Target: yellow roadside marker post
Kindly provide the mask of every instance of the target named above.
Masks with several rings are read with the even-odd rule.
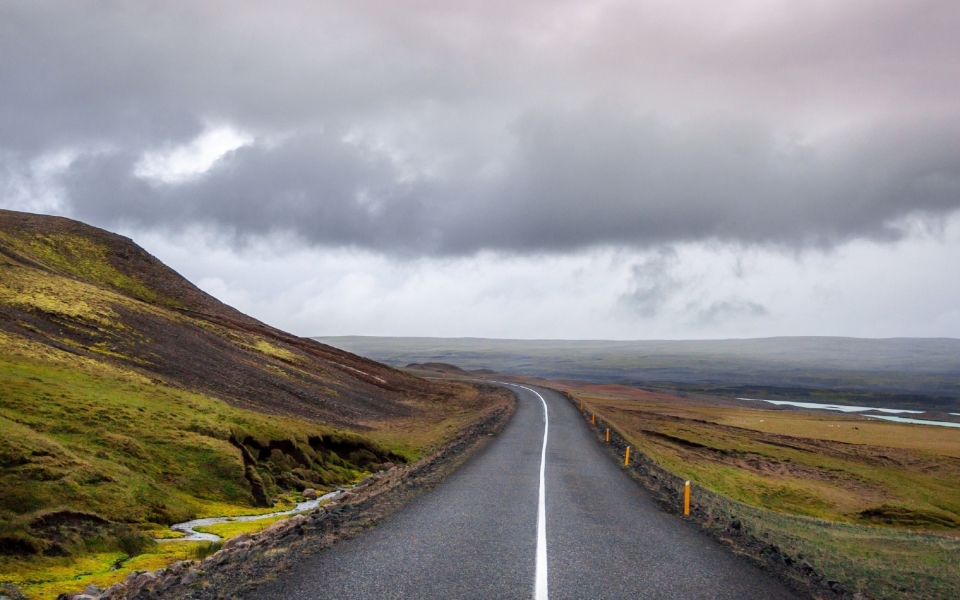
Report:
[[[595,414],[592,414],[591,421],[591,425],[595,425]]]
[[[629,445],[626,449],[625,455],[624,466],[629,466],[630,454],[631,447],[630,449]]]
[[[610,439],[610,430],[608,427],[606,430],[606,442],[609,443]]]
[[[688,479],[685,483],[684,496],[684,516],[688,516],[690,511],[690,485],[691,483]]]

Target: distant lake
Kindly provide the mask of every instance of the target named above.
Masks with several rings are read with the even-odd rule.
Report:
[[[751,401],[760,401],[778,405],[785,405],[811,409],[837,411],[847,413],[860,413],[872,411],[878,412],[900,414],[922,414],[927,411],[856,406],[819,403],[777,400],[742,398],[737,398],[738,400]],[[866,417],[894,422],[960,428],[960,423],[909,418],[896,416],[880,415],[861,415]],[[960,413],[948,413],[954,416],[960,416]]]
[[[880,419],[904,423],[942,426],[949,427],[960,428],[960,423],[916,419],[893,416],[867,415],[863,415],[875,419]]]
[[[850,413],[871,411],[875,411],[894,414],[908,413],[909,414],[922,414],[926,411],[910,410],[855,406],[805,402],[742,398],[736,398],[739,400],[768,402],[777,405],[787,405],[811,409],[830,410]]]

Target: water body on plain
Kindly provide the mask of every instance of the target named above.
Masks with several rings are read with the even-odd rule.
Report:
[[[894,416],[900,414],[923,414],[927,411],[843,405],[823,403],[777,400],[742,398],[737,398],[738,400],[770,403],[776,405],[792,406],[809,409],[836,411],[847,413],[863,413],[870,412],[893,413],[884,415],[862,414],[861,416],[895,422],[960,428],[960,423],[912,418],[908,417]],[[960,416],[958,413],[948,413],[955,416]]]

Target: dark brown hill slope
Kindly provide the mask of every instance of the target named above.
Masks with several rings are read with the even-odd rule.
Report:
[[[411,410],[402,400],[446,393],[442,388],[406,373],[308,339],[292,336],[253,319],[211,297],[125,237],[64,218],[0,211],[0,329],[72,353],[121,364],[173,385],[215,396],[235,405],[267,413],[302,416],[361,429],[366,421],[409,415]]]
[[[415,458],[455,437],[468,426],[510,403],[504,392],[451,381],[428,381],[326,345],[279,331],[215,300],[126,238],[70,220],[0,210],[0,581],[4,554],[77,555],[116,547],[119,526],[153,529],[192,517],[247,513],[255,507],[266,507],[307,488],[325,489],[350,482],[385,465]],[[85,521],[69,535],[45,530],[52,513]]]

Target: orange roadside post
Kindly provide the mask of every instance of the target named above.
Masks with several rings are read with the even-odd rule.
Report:
[[[610,430],[608,427],[606,430],[606,442],[609,443],[610,439]]]
[[[591,420],[591,424],[594,425],[595,425],[595,414],[592,414]]]
[[[690,510],[690,497],[691,483],[688,479],[685,483],[684,496],[684,515],[688,517]]]
[[[624,466],[629,466],[630,454],[631,447],[627,446],[625,454]]]

